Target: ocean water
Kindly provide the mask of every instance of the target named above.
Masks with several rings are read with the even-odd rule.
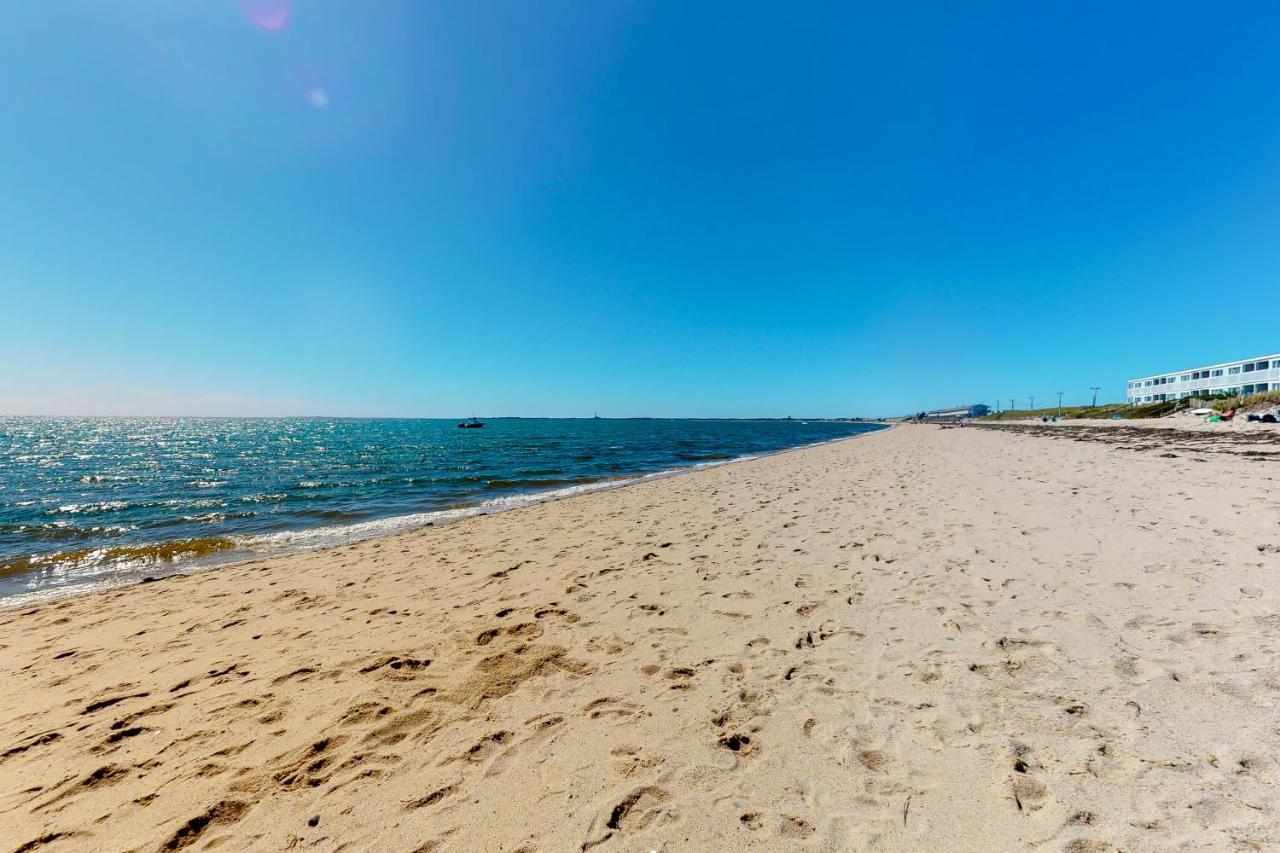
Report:
[[[495,419],[483,429],[459,430],[455,421],[412,419],[7,418],[0,418],[0,603],[17,604],[214,564],[325,546],[620,484],[633,480],[868,432],[879,427],[846,422],[568,419]]]

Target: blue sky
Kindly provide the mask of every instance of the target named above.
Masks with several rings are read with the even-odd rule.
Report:
[[[1274,4],[963,3],[427,2],[68,0],[7,5],[0,53],[0,412],[414,415],[877,415],[973,400],[1086,399],[1091,385],[1120,400],[1128,377],[1280,350],[1280,8]]]

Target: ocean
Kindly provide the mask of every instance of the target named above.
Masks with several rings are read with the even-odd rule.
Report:
[[[31,418],[0,416],[0,604],[17,604],[211,565],[314,548],[432,524],[858,434],[880,428],[870,424],[799,420],[493,419],[482,429],[458,429],[454,420],[414,419]]]

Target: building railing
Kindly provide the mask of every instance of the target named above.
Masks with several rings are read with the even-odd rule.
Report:
[[[1126,395],[1129,399],[1146,396],[1177,394],[1187,391],[1214,393],[1218,391],[1248,385],[1269,384],[1280,381],[1280,368],[1273,368],[1230,374],[1214,377],[1172,382],[1160,385],[1143,386],[1127,389]]]

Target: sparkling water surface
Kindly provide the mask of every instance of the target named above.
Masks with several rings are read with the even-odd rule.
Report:
[[[627,480],[850,436],[879,428],[869,424],[817,421],[546,419],[494,419],[482,429],[459,430],[453,420],[394,419],[24,418],[0,418],[0,603],[12,603],[70,593],[204,565],[327,545],[618,484]]]

